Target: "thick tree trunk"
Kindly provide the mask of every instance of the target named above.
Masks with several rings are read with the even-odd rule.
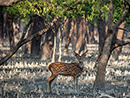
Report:
[[[46,34],[44,43],[43,43],[41,47],[41,51],[40,55],[41,53],[40,58],[42,60],[46,60],[51,58],[53,52],[54,38],[54,32],[53,34],[52,29],[49,29]]]
[[[7,31],[9,36],[10,48],[10,50],[12,50],[15,44],[14,40],[13,27],[13,15],[9,14],[8,15],[8,22],[7,23],[8,27]]]
[[[112,30],[112,24],[113,10],[113,6],[112,1],[110,1],[109,10],[108,24],[108,28],[106,36],[104,42],[103,46],[98,58],[98,66],[97,70],[98,68],[97,72],[96,77],[94,84],[94,89],[97,90],[104,90],[105,86],[105,74],[107,63],[109,59],[111,53],[113,38],[114,34]]]
[[[52,62],[56,62],[56,48],[57,46],[56,39],[59,27],[60,23],[59,25],[59,22],[56,22],[54,26],[55,29],[54,34],[54,40],[53,51]]]
[[[90,44],[94,44],[95,43],[94,34],[94,24],[92,20],[89,24],[89,35],[88,39],[89,39],[88,43]]]
[[[59,55],[58,62],[61,62],[62,54],[62,49],[61,44],[62,46],[61,40],[62,42],[62,35],[61,28],[60,26],[58,32],[59,42],[58,40],[59,44]]]
[[[20,34],[19,30],[20,32],[20,18],[17,18],[16,24],[15,22],[14,25],[14,34],[15,42],[18,42],[20,38],[19,32]]]
[[[104,44],[103,48],[101,52],[101,54],[99,58],[100,58],[98,64],[99,62],[98,67],[98,69],[95,82],[94,83],[94,88],[97,89],[103,90],[105,86],[105,74],[107,63],[111,54],[112,43],[113,39],[113,31],[112,30],[108,30],[107,33]]]
[[[121,52],[122,48],[123,47],[117,47],[113,52],[112,56],[114,60],[118,60],[118,57]],[[120,40],[122,40],[124,36],[124,31],[119,29],[117,30],[119,31],[115,32],[116,34],[116,38]],[[126,21],[125,21],[118,27],[123,28],[124,28],[126,23]]]
[[[78,19],[78,24],[79,22],[78,27],[79,27],[78,30],[78,35],[76,45],[76,52],[80,53],[84,50],[86,46],[85,39],[86,34],[87,30],[86,32],[87,29],[86,28],[87,28],[86,23],[84,19],[80,16]],[[86,26],[86,27],[85,27],[85,26]]]
[[[6,39],[7,39],[8,35],[7,33],[8,27],[8,22],[7,24],[8,18],[8,13],[6,12],[5,12],[4,17],[3,21],[4,19],[3,24],[3,38]]]
[[[97,61],[98,61],[98,68],[96,78],[94,84],[94,89],[96,90],[100,89],[98,90],[103,90],[105,87],[105,75],[106,67],[112,51],[114,48],[115,44],[117,44],[115,40],[116,40],[114,34],[115,36],[114,32],[117,28],[128,15],[130,10],[125,12],[121,18],[116,22],[114,26],[112,26],[113,11],[113,7],[112,0],[110,2],[109,9],[108,24],[108,28],[107,32],[103,46],[103,47],[100,53]],[[121,43],[118,43],[118,46],[122,45],[122,44],[126,45],[126,42],[128,45],[129,41],[118,41]],[[130,4],[129,7],[130,9]],[[95,63],[97,64],[97,62]]]
[[[65,47],[64,52],[67,53],[68,51],[68,47],[70,43],[72,36],[72,35],[74,31],[74,21],[72,21],[71,24],[71,28],[69,36],[65,45]]]
[[[30,55],[31,51],[31,41],[27,43],[26,43],[24,51],[24,56]],[[27,37],[31,36],[31,33],[33,29],[33,23],[32,23],[29,28]]]
[[[66,43],[67,39],[68,39],[71,27],[71,22],[69,18],[67,18],[64,25],[65,28],[64,33],[63,43]]]
[[[40,36],[36,37],[36,38],[32,40],[31,45],[31,55],[30,53],[31,57],[36,58],[34,57],[39,57],[40,53],[40,48],[41,40],[41,36]],[[43,28],[44,19],[41,17],[37,15],[34,15],[33,18],[33,29],[31,33],[32,35],[42,30]]]
[[[77,18],[76,18],[72,21],[74,21],[74,31],[72,35],[72,39],[71,39],[73,51],[74,50],[76,49],[75,45],[76,47],[76,43],[78,35],[77,33],[78,31],[78,27]]]
[[[41,51],[40,55],[41,53],[40,58],[42,60],[46,60],[51,58],[52,56],[53,50],[55,49],[54,44],[54,37],[56,37],[58,31],[59,25],[59,24],[57,21],[54,26],[55,30],[55,32],[51,31],[53,30],[51,29],[48,30],[46,35],[45,40],[41,47]],[[53,57],[53,61],[56,61],[54,59]],[[55,55],[54,54],[54,56],[55,56]]]
[[[87,34],[87,23],[86,18],[83,18],[82,21],[82,43],[81,47],[80,52],[86,50],[85,47],[86,49],[86,39],[85,41]]]
[[[105,29],[106,31],[105,26],[105,18],[101,16],[102,14],[102,12],[100,12],[99,18],[97,22],[98,26],[97,24],[99,36],[99,54],[103,46],[104,40],[106,34]]]
[[[0,46],[2,46],[3,40],[3,15],[2,10],[3,12],[3,7],[0,7]]]

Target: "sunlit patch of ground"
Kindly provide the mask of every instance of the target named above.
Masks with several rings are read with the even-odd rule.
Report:
[[[4,65],[0,66],[0,97],[9,97],[14,98],[18,97],[19,98],[32,97],[36,98],[37,97],[45,98],[50,96],[51,97],[55,96],[56,98],[67,97],[76,97],[83,98],[81,97],[90,98],[98,95],[97,93],[92,94],[93,81],[94,83],[96,73],[93,67],[97,58],[98,54],[98,46],[97,44],[93,44],[91,45],[87,45],[87,47],[89,51],[84,59],[84,63],[85,67],[82,74],[79,78],[79,87],[78,85],[79,91],[75,93],[73,79],[72,77],[60,76],[57,77],[52,84],[52,89],[53,93],[48,93],[46,90],[46,79],[50,76],[50,72],[48,71],[48,67],[47,67],[50,62],[50,60],[46,61],[41,61],[37,59],[34,59],[22,57],[23,53],[21,50],[22,48],[9,60]],[[129,45],[125,46],[124,45],[122,52],[119,57],[119,60],[115,61],[110,58],[106,71],[106,91],[104,92],[100,92],[98,93],[102,93],[110,95],[110,96],[123,98],[124,97],[130,96],[130,46]],[[69,53],[66,55],[62,55],[62,62],[77,62],[76,58],[75,58],[73,53],[71,47],[69,47]],[[9,50],[9,48],[0,47],[0,51],[1,50],[6,52],[2,52],[2,56],[6,54]],[[58,56],[58,51],[57,54]]]

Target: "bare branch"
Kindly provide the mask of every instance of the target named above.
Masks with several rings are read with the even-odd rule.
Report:
[[[128,39],[118,40],[120,39],[115,39],[114,44],[115,42],[115,46],[111,49],[113,50],[118,47],[123,46],[129,44],[130,44],[130,38],[126,38]]]
[[[124,14],[115,24],[113,27],[113,30],[115,30],[122,22],[128,15],[130,12],[130,3],[126,0],[125,1],[129,7],[129,8]]]
[[[117,21],[113,27],[113,29],[116,29],[122,22],[128,15],[129,13],[129,11],[126,11],[124,15]]]
[[[16,3],[21,1],[23,0],[0,0],[0,6],[11,6]]]
[[[124,28],[117,27],[119,28],[117,29],[125,30],[123,31],[129,32],[130,32],[130,31]]]

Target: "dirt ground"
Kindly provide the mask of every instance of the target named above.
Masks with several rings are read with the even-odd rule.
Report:
[[[60,76],[57,77],[52,84],[52,93],[48,93],[46,90],[46,79],[50,76],[50,72],[48,70],[48,66],[51,62],[51,60],[43,61],[41,61],[37,59],[33,59],[29,57],[23,57],[22,54],[23,56],[22,48],[10,59],[4,64],[0,67],[0,98],[130,98],[130,45],[124,46],[118,60],[116,61],[112,60],[112,58],[110,58],[106,71],[106,80],[105,91],[94,92],[92,89],[94,80],[95,80],[96,70],[93,68],[98,55],[98,45],[96,44],[90,44],[92,45],[87,45],[87,48],[89,51],[84,59],[84,69],[82,74],[79,78],[79,86],[78,84],[79,91],[75,93],[73,79],[72,77]],[[64,62],[77,62],[76,58],[75,58],[71,48],[71,46],[70,45],[69,50],[67,55],[62,55],[62,57],[61,61]],[[4,47],[0,47],[1,52],[1,56],[7,55],[5,54],[9,52],[9,47],[5,46]],[[58,58],[58,52],[57,50],[56,59],[57,60]],[[106,97],[103,96],[108,96]]]

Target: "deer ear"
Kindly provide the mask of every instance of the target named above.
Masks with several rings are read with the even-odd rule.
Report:
[[[80,56],[84,56],[83,57],[87,55],[85,54],[89,51],[87,50]]]

